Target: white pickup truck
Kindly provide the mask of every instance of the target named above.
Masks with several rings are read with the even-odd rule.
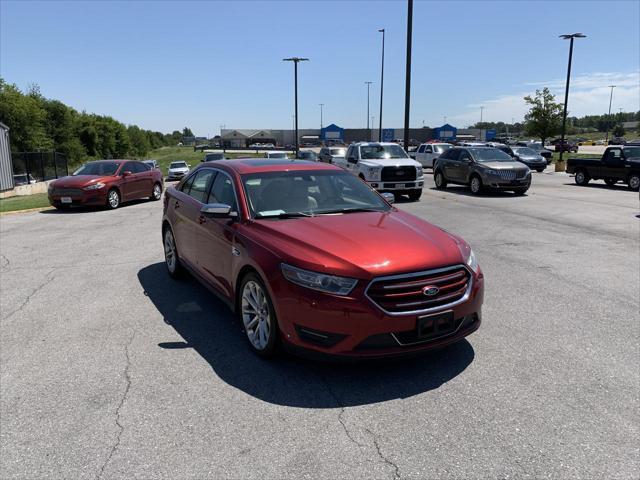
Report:
[[[362,179],[373,188],[379,191],[389,192],[399,195],[406,194],[413,201],[417,201],[421,196],[424,183],[422,166],[407,155],[402,147],[395,143],[360,142],[352,144],[348,147],[345,157],[335,157],[333,163],[348,170]]]

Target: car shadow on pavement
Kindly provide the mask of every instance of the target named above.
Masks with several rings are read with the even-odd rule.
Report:
[[[578,185],[574,182],[568,182],[563,185],[582,188],[591,188],[609,190],[616,191],[622,191],[633,192],[633,190],[629,189],[627,185],[622,183],[614,184],[613,186],[609,186],[604,183],[593,183],[591,182],[586,185]]]
[[[45,214],[60,214],[65,215],[67,214],[92,212],[101,211],[109,211],[110,209],[105,206],[96,205],[94,206],[73,206],[68,208],[62,209],[51,208],[47,210],[43,210],[38,213]],[[117,208],[120,209],[141,204],[151,202],[147,199],[138,199],[123,203]]]
[[[469,187],[462,185],[450,185],[444,190],[439,190],[434,186],[429,189],[435,192],[448,192],[466,196],[471,197],[494,197],[498,198],[507,197],[514,198],[523,197],[527,197],[528,193],[521,195],[516,195],[513,191],[491,190],[483,190],[479,195],[475,195],[470,191]]]
[[[159,348],[170,350],[192,348],[211,366],[217,376],[230,385],[266,402],[282,405],[309,408],[335,408],[368,404],[409,397],[435,389],[454,378],[467,368],[474,359],[474,348],[465,340],[443,349],[413,358],[355,363],[325,363],[303,359],[284,352],[271,360],[261,359],[250,350],[240,325],[226,305],[189,275],[178,281],[169,278],[163,262],[147,266],[138,272],[138,278],[147,296],[162,315],[165,323],[172,326],[184,341],[157,339]]]

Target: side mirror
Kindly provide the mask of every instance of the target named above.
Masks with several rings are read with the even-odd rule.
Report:
[[[355,157],[351,156],[347,158],[349,163],[354,163],[354,164],[358,162],[356,161]]]
[[[395,195],[392,193],[388,192],[384,192],[380,194],[389,204],[393,204],[395,201]]]
[[[202,215],[207,216],[213,218],[234,218],[238,216],[237,212],[231,211],[231,206],[226,204],[214,203],[206,204],[201,207],[200,212]]]
[[[122,177],[124,178],[129,176],[133,174],[132,173],[131,171],[125,171],[122,173]]]

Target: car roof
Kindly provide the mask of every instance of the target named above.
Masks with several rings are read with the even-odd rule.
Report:
[[[384,146],[390,146],[392,145],[399,146],[397,143],[393,142],[356,142],[351,145],[356,146],[373,146],[377,145]]]
[[[277,159],[261,158],[241,158],[233,160],[206,162],[210,166],[222,167],[236,172],[241,175],[266,172],[303,171],[311,171],[315,170],[326,171],[344,171],[343,169],[331,164],[302,160]]]
[[[116,163],[121,164],[121,163],[133,161],[134,162],[139,161],[137,160],[117,159],[103,159],[99,160],[93,160],[86,163],[105,163],[107,162],[112,163]]]

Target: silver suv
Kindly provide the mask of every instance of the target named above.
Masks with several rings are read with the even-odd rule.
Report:
[[[481,194],[484,189],[510,190],[519,195],[525,194],[531,183],[531,173],[528,167],[522,163],[515,161],[507,154],[496,148],[486,147],[455,147],[450,149],[437,158],[434,165],[434,179],[437,189],[445,189],[448,183],[469,185],[473,194]]]

